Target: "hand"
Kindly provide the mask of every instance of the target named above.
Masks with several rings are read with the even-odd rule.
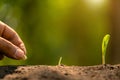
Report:
[[[0,59],[3,59],[5,55],[6,56],[10,58],[20,60],[21,59],[25,59],[23,60],[27,59],[26,54],[26,49],[23,42],[15,31],[7,25],[0,21]]]

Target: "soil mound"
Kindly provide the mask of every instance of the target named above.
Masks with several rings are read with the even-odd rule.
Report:
[[[28,66],[0,66],[0,80],[120,80],[120,64],[116,65],[103,65],[87,66],[63,66],[65,65],[57,66],[40,65]]]

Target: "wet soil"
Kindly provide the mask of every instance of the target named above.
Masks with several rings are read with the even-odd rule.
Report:
[[[120,80],[120,64],[116,65],[110,65],[106,64],[108,65],[103,65],[87,66],[66,66],[64,65],[58,66],[59,65],[55,66],[41,65],[25,66],[0,66],[0,80]]]

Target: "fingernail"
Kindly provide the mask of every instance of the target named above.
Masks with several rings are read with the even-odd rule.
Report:
[[[27,58],[27,56],[25,54],[24,57],[21,59],[26,60]]]
[[[18,49],[17,49],[14,56],[16,59],[21,59],[26,60],[27,58],[27,57],[22,50]]]

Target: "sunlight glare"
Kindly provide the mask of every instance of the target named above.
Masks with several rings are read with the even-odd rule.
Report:
[[[86,2],[84,3],[88,3],[86,4],[92,8],[103,6],[104,4],[107,0],[83,0]]]

